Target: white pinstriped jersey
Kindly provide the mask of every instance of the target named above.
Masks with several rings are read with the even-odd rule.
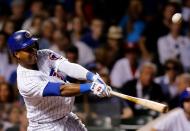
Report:
[[[68,60],[64,58],[55,53],[50,50],[46,49],[42,50],[39,50],[37,53],[38,59],[37,63],[38,67],[39,70],[33,70],[27,69],[19,65],[17,69],[17,78],[18,88],[20,93],[23,97],[26,105],[27,111],[27,116],[29,120],[29,125],[33,123],[48,123],[62,118],[71,112],[71,109],[73,105],[74,101],[74,97],[63,97],[57,96],[43,97],[42,94],[44,89],[48,82],[58,82],[65,83],[64,79],[65,75],[59,72],[56,72],[54,64],[58,59],[62,61],[66,61]]]

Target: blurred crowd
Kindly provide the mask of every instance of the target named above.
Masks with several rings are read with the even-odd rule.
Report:
[[[24,106],[24,102],[17,89],[16,76],[17,61],[10,54],[6,46],[8,37],[14,32],[21,29],[28,30],[35,36],[39,38],[38,42],[40,49],[50,49],[60,54],[65,57],[71,62],[78,63],[87,68],[88,70],[99,73],[106,83],[112,86],[114,90],[137,97],[148,99],[164,103],[168,105],[170,110],[180,106],[179,96],[190,84],[190,0],[94,0],[5,0],[0,0],[0,95],[0,131],[11,131],[16,130],[25,131],[27,126],[26,111]],[[75,104],[73,109],[86,125],[92,125],[99,126],[103,123],[109,124],[116,125],[119,123],[134,124],[142,125],[160,115],[160,114],[130,102],[119,99],[115,97],[109,98],[98,98],[90,94],[82,96],[76,97]],[[171,19],[173,14],[178,12],[182,13],[183,21],[181,22],[172,23]],[[68,77],[69,82],[78,82],[77,80]]]

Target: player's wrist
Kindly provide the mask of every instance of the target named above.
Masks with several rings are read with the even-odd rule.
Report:
[[[103,84],[105,84],[103,80],[101,78],[98,73],[95,74],[91,72],[88,72],[86,76],[87,80],[100,83]]]
[[[87,80],[91,81],[95,81],[96,78],[94,77],[97,76],[93,73],[89,71],[88,73],[87,71],[86,78]]]
[[[86,83],[84,84],[80,84],[80,93],[87,93],[91,92],[91,89],[92,83]]]

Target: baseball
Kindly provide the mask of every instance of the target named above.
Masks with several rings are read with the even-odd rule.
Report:
[[[175,13],[172,17],[172,21],[173,23],[177,23],[181,22],[182,18],[182,17],[181,13]]]

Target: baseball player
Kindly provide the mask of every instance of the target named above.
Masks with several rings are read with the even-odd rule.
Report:
[[[152,130],[153,131],[190,131],[190,87],[188,87],[181,93],[180,97],[180,101],[181,105],[182,108],[177,108],[174,110],[168,113],[155,124]]]
[[[27,117],[29,121],[28,131],[85,131],[86,129],[77,116],[71,112],[72,107],[74,102],[74,96],[85,93],[93,92],[96,96],[103,97],[110,96],[111,88],[105,84],[98,74],[94,74],[90,72],[81,66],[77,64],[71,63],[63,57],[48,49],[38,50],[38,45],[37,38],[34,38],[27,30],[21,30],[14,33],[9,37],[8,42],[8,46],[13,56],[17,59],[18,63],[17,72],[17,80],[19,92],[23,96],[27,110]],[[67,75],[68,76],[78,79],[83,80],[88,80],[93,83],[77,84],[70,83],[65,79]]]

